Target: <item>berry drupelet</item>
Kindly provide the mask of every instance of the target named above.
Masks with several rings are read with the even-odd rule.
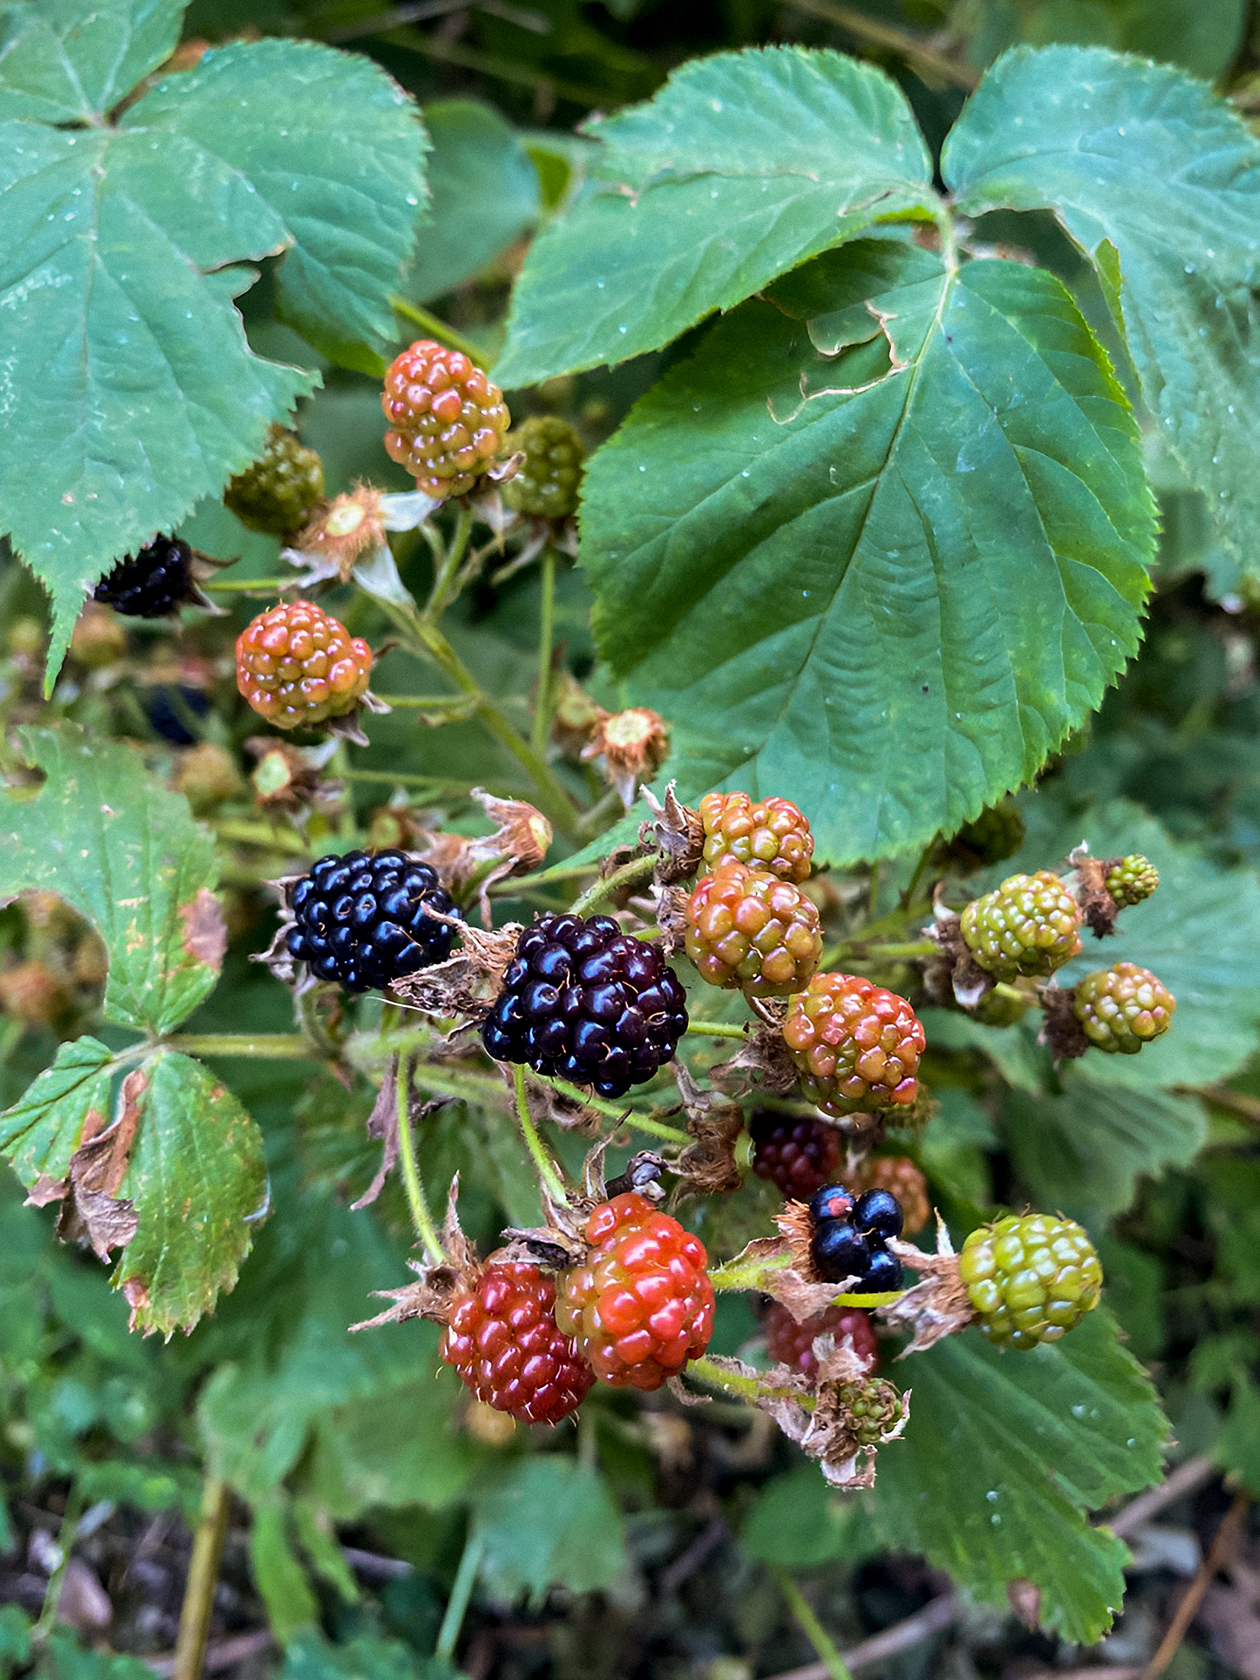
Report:
[[[672,1055],[688,1023],[684,989],[666,963],[659,946],[623,934],[613,918],[549,914],[540,917],[521,934],[514,959],[505,971],[502,988],[481,1031],[485,1050],[497,1060],[524,1063],[538,1072],[591,1087],[604,1098],[622,1097],[632,1086],[649,1080]]]
[[[522,451],[525,458],[516,475],[503,485],[501,494],[505,505],[516,512],[552,519],[565,519],[577,510],[584,451],[578,434],[568,422],[556,416],[533,416],[507,435],[503,447],[510,453]]]
[[[1109,1053],[1135,1054],[1145,1045],[1169,1030],[1176,1005],[1173,995],[1153,973],[1129,961],[1117,961],[1108,968],[1085,976],[1074,988],[1073,1011],[1091,1045]]]
[[[577,1350],[574,1340],[559,1328],[555,1319],[556,1286],[554,1279],[529,1262],[492,1262],[453,1295],[439,1351],[478,1400],[525,1422],[556,1424],[578,1407],[595,1380],[595,1372]]]
[[[996,1344],[1027,1350],[1044,1341],[1058,1340],[1098,1304],[1103,1277],[1097,1254],[1083,1227],[1070,1220],[1039,1214],[1007,1217],[969,1233],[959,1256],[960,1273],[983,1334]]]
[[[438,500],[468,492],[493,462],[511,420],[501,392],[467,356],[428,340],[419,340],[399,355],[387,370],[381,404],[391,428],[384,437],[386,452],[416,478],[417,489]]]
[[[722,858],[713,874],[701,878],[688,899],[685,912],[685,949],[703,979],[713,985],[729,989],[741,988],[749,997],[787,996],[805,986],[817,968],[823,944],[818,908],[793,883],[765,870],[747,868],[729,856]]]
[[[295,922],[284,940],[293,959],[306,962],[319,979],[336,982],[351,993],[386,987],[396,979],[442,961],[450,955],[456,929],[430,913],[457,918],[460,914],[432,868],[397,849],[370,854],[361,851],[323,856],[306,875],[288,888],[288,903]]]
[[[593,1366],[597,1376],[612,1386],[654,1390],[705,1351],[712,1334],[715,1298],[706,1270],[707,1254],[699,1240],[642,1196],[629,1191],[595,1207],[584,1231],[590,1250],[585,1263],[560,1275],[555,1320]]]
[[[256,617],[237,639],[237,687],[252,709],[279,728],[287,730],[314,724],[352,712],[367,690],[372,662],[371,650],[363,639],[352,638],[340,623],[313,603],[299,600],[279,604]]]
[[[960,914],[961,935],[977,965],[1001,981],[1011,981],[1020,975],[1047,976],[1080,951],[1079,929],[1083,915],[1075,899],[1055,873],[1043,870],[1032,875],[1018,874],[1008,877],[997,889],[969,903]]]
[[[752,1167],[755,1174],[774,1183],[788,1199],[807,1200],[837,1174],[841,1153],[841,1137],[836,1129],[817,1119],[769,1112],[753,1114],[749,1127],[753,1143]]]
[[[730,856],[752,869],[767,870],[785,880],[800,883],[809,877],[814,843],[808,820],[791,801],[776,797],[755,801],[743,792],[719,793],[708,793],[700,800],[699,811],[704,831],[703,859],[711,871],[723,857]]]
[[[188,544],[180,539],[158,534],[134,556],[126,556],[94,587],[94,600],[109,605],[122,615],[149,619],[171,616],[190,598],[192,553]]]
[[[921,1230],[928,1222],[931,1211],[926,1180],[923,1173],[907,1156],[867,1156],[854,1173],[845,1175],[855,1194],[874,1189],[889,1191],[899,1204],[907,1231],[914,1232]]]
[[[809,1378],[817,1375],[818,1363],[813,1344],[818,1337],[829,1334],[838,1344],[847,1337],[857,1355],[869,1368],[874,1366],[878,1358],[876,1338],[869,1313],[862,1308],[833,1306],[802,1323],[797,1323],[787,1308],[777,1301],[771,1301],[764,1313],[763,1326],[767,1350],[772,1359]]]
[[[918,1093],[917,1067],[926,1043],[923,1029],[907,1000],[860,977],[824,972],[815,976],[804,991],[793,997],[782,1031],[785,1044],[802,1074],[801,1087],[804,1096],[829,1115],[840,1117],[855,1111],[889,1109],[914,1103]]]

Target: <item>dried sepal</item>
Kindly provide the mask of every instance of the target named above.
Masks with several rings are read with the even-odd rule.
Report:
[[[349,1326],[352,1333],[421,1317],[445,1325],[451,1300],[456,1291],[473,1281],[481,1269],[475,1248],[465,1236],[459,1222],[457,1208],[459,1177],[457,1173],[451,1181],[446,1214],[440,1234],[441,1259],[410,1260],[406,1263],[417,1276],[416,1282],[389,1289],[372,1292],[375,1297],[392,1301],[393,1305],[374,1317]]]
[[[483,924],[488,931],[493,925],[488,891],[495,882],[532,872],[543,862],[553,840],[552,824],[537,808],[525,801],[499,798],[478,787],[470,795],[498,826],[490,835],[468,837],[440,832],[424,833],[425,849],[417,855],[433,867],[456,896],[463,896],[474,884],[479,895]]]
[[[881,1320],[895,1328],[907,1328],[913,1331],[912,1341],[899,1357],[927,1349],[945,1337],[967,1327],[978,1317],[970,1301],[946,1226],[937,1213],[937,1251],[931,1255],[922,1252],[913,1245],[896,1239],[889,1239],[888,1246],[905,1265],[920,1275],[921,1281],[909,1289],[896,1301],[877,1310]]]
[[[391,994],[404,1004],[423,1013],[445,1019],[461,1017],[479,1021],[485,1015],[501,987],[503,974],[515,953],[522,926],[513,922],[488,934],[464,922],[457,922],[462,945],[452,956],[440,963],[397,978],[390,987]],[[455,920],[435,914],[435,920]]]
[[[1051,982],[1038,987],[1038,1000],[1043,1012],[1043,1019],[1037,1042],[1047,1045],[1056,1060],[1076,1059],[1083,1055],[1089,1047],[1089,1041],[1075,1012],[1075,996],[1073,988],[1061,988]]]
[[[327,811],[340,804],[344,789],[340,782],[324,780],[322,773],[337,749],[338,743],[334,737],[309,747],[298,747],[272,736],[246,739],[245,747],[257,761],[250,778],[256,805],[264,811],[296,813],[305,806]]]
[[[936,943],[941,955],[927,964],[924,977],[925,989],[932,1001],[945,1006],[953,1003],[964,1009],[973,1009],[995,984],[994,977],[976,963],[962,936],[960,916],[938,900],[934,907],[934,921],[922,930],[925,936]]]
[[[569,672],[563,671],[554,674],[553,709],[551,724],[551,736],[563,757],[577,762],[605,714],[603,709],[585,691]],[[652,804],[650,796],[645,790],[644,796]]]
[[[658,855],[653,884],[662,889],[676,885],[694,876],[703,859],[704,830],[699,812],[683,805],[676,797],[676,783],[671,780],[666,789],[663,805],[648,788],[642,789],[642,797],[654,816],[639,827],[640,845],[654,847]]]
[[[399,1058],[395,1054],[388,1064],[373,1106],[366,1123],[367,1137],[382,1143],[382,1160],[369,1187],[351,1206],[351,1211],[359,1211],[375,1202],[381,1193],[390,1173],[396,1167],[399,1152],[398,1095],[397,1083]],[[408,1123],[413,1126],[445,1106],[453,1099],[445,1097],[421,1101],[412,1089],[408,1077],[406,1096],[408,1108]]]
[[[744,1129],[743,1111],[738,1106],[712,1091],[701,1088],[683,1063],[675,1061],[674,1070],[687,1118],[687,1130],[691,1140],[672,1163],[670,1170],[685,1181],[690,1192],[703,1195],[736,1191],[742,1187],[743,1179],[736,1157],[736,1147]]]
[[[648,708],[635,707],[602,716],[580,756],[584,760],[603,758],[606,779],[619,795],[627,812],[633,807],[640,783],[651,779],[664,763],[669,753],[668,727],[661,715]]]
[[[781,1096],[796,1088],[800,1074],[778,1029],[762,1026],[747,1038],[733,1057],[710,1068],[709,1077],[714,1084],[733,1094],[740,1095],[756,1089]]]
[[[1083,842],[1071,852],[1068,860],[1074,873],[1067,883],[1081,909],[1084,920],[1097,939],[1114,935],[1120,908],[1105,885],[1110,869],[1121,859],[1100,860],[1090,856],[1088,843]]]
[[[333,577],[344,583],[348,582],[356,562],[361,556],[384,545],[386,528],[382,511],[383,492],[360,482],[351,492],[338,495],[300,532],[293,549],[284,549],[283,555],[291,564],[303,566],[305,575],[300,580],[303,587]]]

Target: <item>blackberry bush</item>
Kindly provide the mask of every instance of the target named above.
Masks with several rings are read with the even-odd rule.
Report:
[[[294,921],[284,940],[291,958],[306,963],[319,979],[335,982],[351,993],[386,988],[396,979],[442,961],[451,954],[456,929],[441,917],[458,918],[459,912],[431,867],[396,849],[370,854],[356,849],[344,855],[330,854],[320,859],[309,872],[287,888],[287,901]]]
[[[651,1078],[671,1058],[688,1021],[684,990],[665,961],[660,946],[623,934],[613,918],[544,915],[522,933],[499,993],[481,1031],[485,1050],[497,1060],[527,1064],[541,1074],[561,1077],[593,1089],[602,1097],[615,1098]]]

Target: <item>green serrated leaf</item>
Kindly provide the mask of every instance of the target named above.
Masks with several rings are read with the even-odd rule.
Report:
[[[505,351],[494,376],[508,388],[626,358],[664,345],[716,309],[727,310],[797,264],[881,222],[931,217],[936,201],[931,185],[931,161],[904,94],[880,71],[839,54],[792,46],[713,55],[684,64],[651,101],[590,126],[603,145],[577,204],[534,243],[516,289]]]
[[[5,6],[0,16],[0,122],[12,119],[55,124],[97,122],[143,77],[159,66],[178,44],[184,7],[178,0],[28,0]]]
[[[104,1008],[108,1020],[161,1034],[174,1028],[214,988],[227,936],[212,888],[218,874],[212,835],[193,820],[187,802],[149,774],[138,754],[126,745],[88,736],[68,722],[51,729],[21,729],[18,736],[29,763],[45,772],[47,780],[35,797],[0,802],[0,897],[39,887],[58,894],[95,925],[108,947],[109,969]]]
[[[1024,1091],[1008,1092],[1004,1105],[1007,1139],[1018,1174],[1039,1206],[1086,1218],[1121,1211],[1133,1202],[1138,1177],[1190,1162],[1206,1138],[1206,1122],[1200,1102],[1153,1090],[1138,1091],[1099,1082],[1092,1077],[1094,1058],[1087,1056],[1090,1067],[1075,1062],[1061,1071],[1062,1095],[1036,1096]]]
[[[379,352],[391,346],[396,334],[390,299],[414,246],[420,209],[426,198],[424,159],[429,144],[417,106],[396,82],[366,57],[338,52],[317,42],[272,39],[231,43],[207,53],[193,70],[167,77],[126,114],[127,126],[194,142],[204,156],[240,173],[285,227],[292,243],[275,277],[280,313],[318,348],[363,345]]]
[[[293,1548],[289,1534],[290,1512],[288,1500],[278,1498],[256,1509],[250,1533],[250,1560],[255,1583],[266,1607],[269,1622],[277,1638],[284,1642],[298,1632],[319,1623],[319,1606],[306,1571]]]
[[[1098,270],[1162,435],[1208,502],[1225,541],[1253,574],[1257,565],[1253,535],[1260,509],[1253,441],[1260,424],[1260,322],[1254,289],[1260,284],[1260,144],[1229,104],[1183,72],[1098,49],[1058,47],[1007,53],[987,74],[945,144],[941,168],[965,215],[997,208],[1050,209]]]
[[[1155,525],[1135,424],[1103,352],[1060,283],[1046,272],[1007,262],[974,262],[953,275],[928,253],[890,241],[859,241],[821,259],[715,327],[696,356],[667,373],[586,469],[582,554],[597,597],[595,624],[606,657],[632,676],[633,696],[674,720],[674,772],[685,796],[721,784],[794,798],[814,823],[819,857],[842,863],[921,845],[1036,773],[1050,752],[1095,705],[1136,647]]]
[[[90,1109],[104,1115],[109,1114],[114,1052],[89,1035],[59,1046],[55,1062],[39,1074],[22,1098],[0,1117],[0,1150],[9,1160],[20,1181],[30,1189],[42,1176],[56,1182],[64,1179]]]
[[[541,1600],[551,1586],[562,1586],[575,1593],[606,1588],[626,1564],[621,1516],[598,1473],[571,1458],[548,1453],[519,1460],[505,1471],[498,1470],[477,1502],[473,1533],[483,1546],[481,1575],[492,1594],[510,1601],[526,1594],[533,1601]]]
[[[448,100],[428,104],[423,111],[434,150],[429,161],[430,215],[417,238],[414,258],[399,287],[402,295],[422,303],[444,293],[481,269],[533,224],[542,210],[538,171],[516,133],[494,108],[470,100]]]
[[[885,1544],[925,1555],[981,1601],[1006,1606],[1008,1582],[1023,1578],[1041,1589],[1041,1623],[1073,1641],[1091,1644],[1106,1631],[1123,1599],[1126,1547],[1104,1529],[1090,1528],[1084,1513],[1159,1479],[1168,1429],[1149,1379],[1120,1342],[1105,1308],[1097,1310],[1060,1342],[1025,1352],[998,1352],[974,1330],[950,1337],[899,1366],[900,1379],[912,1390],[911,1421],[904,1438],[880,1451],[874,1517]]]
[[[1239,1372],[1234,1381],[1229,1410],[1222,1430],[1213,1450],[1213,1457],[1224,1470],[1233,1472],[1253,1497],[1260,1497],[1260,1391],[1246,1372]]]
[[[141,1119],[118,1195],[132,1204],[139,1224],[116,1266],[112,1282],[131,1302],[133,1327],[169,1336],[178,1328],[189,1332],[222,1292],[234,1286],[240,1265],[252,1245],[256,1222],[267,1210],[267,1177],[261,1132],[239,1102],[200,1062],[166,1051],[143,1063],[149,1081],[141,1099]]]

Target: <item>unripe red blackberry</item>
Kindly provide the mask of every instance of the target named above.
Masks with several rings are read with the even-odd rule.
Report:
[[[907,1233],[920,1231],[927,1223],[931,1213],[925,1176],[913,1161],[903,1156],[868,1156],[853,1174],[845,1174],[845,1182],[858,1194],[878,1188],[890,1193],[900,1205]]]
[[[551,519],[565,519],[577,510],[584,452],[578,433],[567,421],[555,416],[533,416],[510,432],[504,440],[506,453],[524,452],[525,459],[515,476],[502,486],[502,498],[506,506],[524,514]]]
[[[248,528],[281,537],[300,530],[324,495],[324,474],[322,460],[315,450],[305,447],[294,432],[277,423],[270,428],[263,455],[228,483],[223,495],[224,504]]]
[[[281,730],[307,727],[352,711],[367,690],[373,654],[365,640],[353,638],[338,621],[310,601],[283,602],[257,616],[237,639],[237,688],[255,711]]]
[[[528,1262],[492,1262],[453,1295],[439,1351],[479,1401],[526,1422],[556,1424],[576,1409],[594,1382],[595,1372],[555,1321],[556,1281]]]
[[[95,587],[93,594],[95,600],[113,607],[120,614],[145,618],[167,617],[175,613],[192,596],[192,552],[188,544],[180,539],[159,534],[133,556],[127,555]]]
[[[802,1072],[802,1094],[826,1113],[838,1117],[860,1110],[881,1110],[913,1104],[918,1094],[917,1067],[926,1042],[923,1029],[907,1000],[860,977],[825,972],[815,976],[807,988],[792,999],[782,1032],[792,1058]]]
[[[698,1239],[640,1195],[630,1191],[599,1205],[588,1218],[584,1233],[591,1248],[585,1263],[560,1275],[555,1318],[561,1330],[572,1337],[600,1379],[614,1386],[654,1390],[705,1351],[712,1334],[715,1298],[707,1273],[707,1254]]]
[[[1073,1010],[1091,1044],[1108,1053],[1136,1054],[1142,1046],[1165,1033],[1170,1027],[1177,1001],[1155,974],[1128,961],[1118,961],[1106,969],[1086,975],[1074,988]]]
[[[983,1333],[994,1343],[1028,1350],[1041,1342],[1058,1340],[1098,1304],[1103,1277],[1096,1251],[1082,1227],[1072,1221],[1046,1215],[1032,1214],[1007,1217],[969,1233],[959,1257],[960,1273]]]
[[[1106,890],[1118,906],[1123,907],[1134,905],[1152,895],[1159,885],[1159,873],[1155,866],[1139,854],[1131,854],[1113,862],[1105,877]]]
[[[750,868],[767,871],[798,884],[809,877],[814,843],[807,819],[790,800],[774,797],[754,801],[746,792],[708,793],[700,801],[699,810],[705,835],[703,851],[704,864],[712,871],[720,859],[728,855]]]
[[[801,1117],[767,1111],[753,1114],[749,1127],[754,1146],[752,1166],[757,1176],[775,1183],[786,1198],[805,1201],[837,1175],[841,1153],[841,1139],[838,1130],[820,1120],[807,1116]]]
[[[386,988],[396,979],[443,961],[450,955],[456,929],[441,917],[458,918],[459,913],[432,867],[396,849],[369,854],[359,850],[322,857],[303,878],[287,886],[287,902],[295,920],[284,941],[292,958],[308,963],[317,978],[336,983],[353,993]]]
[[[850,1427],[858,1443],[863,1446],[877,1446],[890,1429],[894,1427],[902,1415],[902,1396],[896,1386],[882,1378],[868,1378],[840,1384],[836,1396],[842,1409],[847,1415]]]
[[[399,355],[387,370],[381,404],[391,428],[383,438],[388,454],[416,478],[417,489],[438,500],[468,492],[493,462],[511,420],[501,392],[467,356],[428,340],[419,340]]]
[[[616,1098],[651,1078],[672,1055],[688,1023],[684,989],[666,963],[660,947],[624,934],[612,918],[548,914],[540,917],[520,935],[514,959],[506,969],[501,990],[483,1026],[482,1039],[486,1051],[497,1060],[524,1063],[543,1075],[563,1078],[594,1089],[601,1097]]]
[[[976,963],[1000,981],[1010,981],[1020,975],[1048,975],[1080,951],[1079,929],[1082,917],[1078,904],[1057,875],[1043,870],[1032,875],[1018,874],[1008,877],[997,889],[969,903],[961,914],[961,934]]]
[[[718,987],[742,989],[749,997],[785,996],[800,990],[815,973],[824,942],[817,908],[794,884],[768,871],[748,869],[727,855],[721,859],[714,873],[701,878],[689,897],[685,912],[685,948],[703,979]]]
[[[814,1340],[823,1335],[831,1335],[837,1344],[847,1337],[856,1355],[872,1368],[878,1359],[876,1338],[869,1312],[860,1308],[833,1306],[799,1325],[785,1306],[773,1300],[765,1310],[763,1325],[767,1351],[772,1359],[809,1378],[816,1376],[818,1364],[813,1347]]]

